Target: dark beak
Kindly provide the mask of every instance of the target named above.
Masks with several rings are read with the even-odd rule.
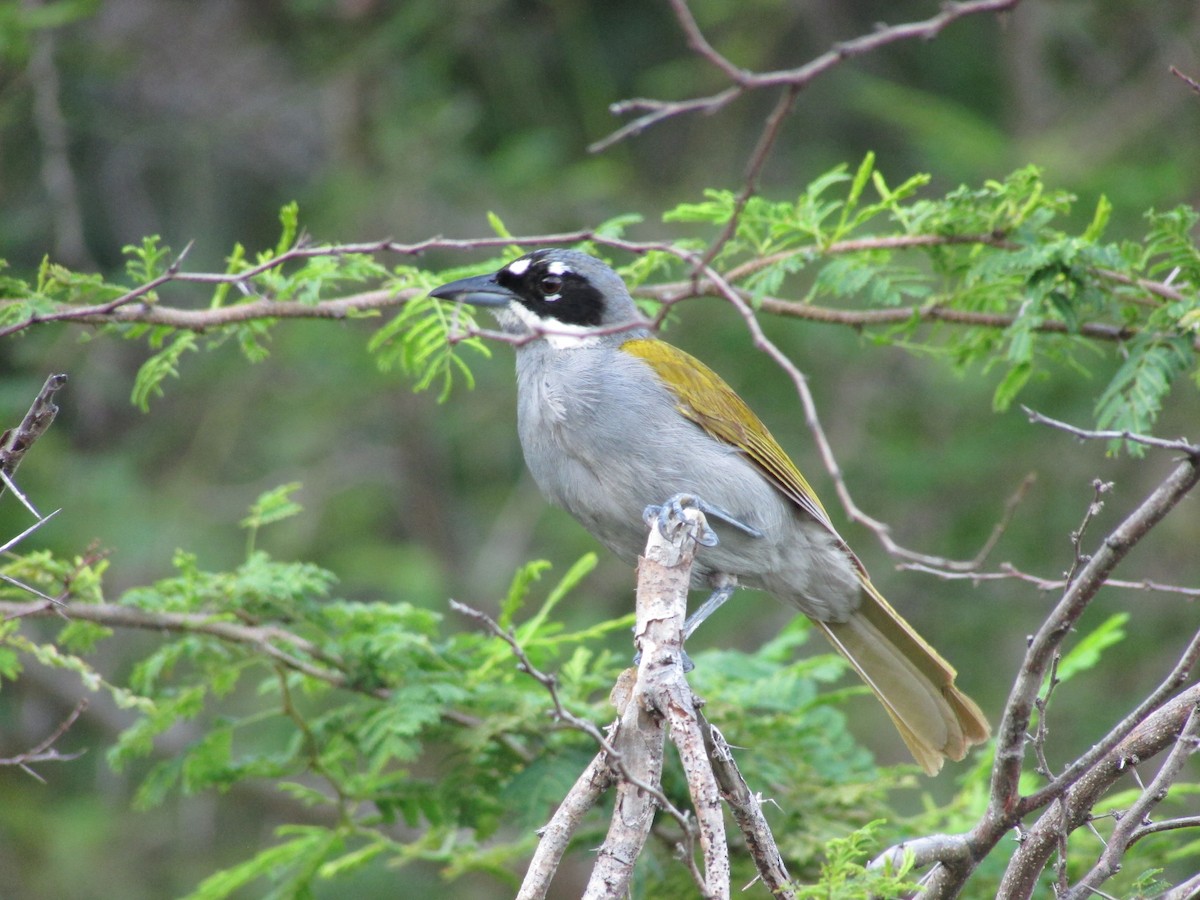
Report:
[[[461,279],[441,286],[429,292],[429,296],[439,299],[455,302],[460,302],[480,306],[504,306],[516,298],[516,294],[497,283],[495,273]]]

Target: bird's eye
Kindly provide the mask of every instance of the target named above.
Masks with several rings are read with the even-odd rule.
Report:
[[[542,277],[538,283],[538,287],[542,294],[546,296],[551,296],[560,293],[563,287],[563,279],[557,275],[550,274]]]

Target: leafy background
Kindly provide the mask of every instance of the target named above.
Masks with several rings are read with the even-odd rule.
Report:
[[[679,97],[721,86],[719,74],[689,53],[665,4],[572,2],[162,2],[8,3],[0,13],[1,256],[24,278],[45,258],[115,278],[127,263],[122,248],[155,233],[197,269],[220,270],[235,243],[257,252],[280,241],[279,207],[297,200],[303,227],[323,241],[489,235],[489,210],[514,234],[568,230],[636,212],[639,239],[713,234],[705,222],[662,222],[664,210],[703,202],[705,188],[736,190],[768,102],[753,96],[711,117],[679,118],[597,156],[586,148],[618,125],[607,105],[630,96]],[[20,471],[23,490],[41,506],[65,510],[36,540],[64,556],[103,549],[108,597],[167,579],[268,564],[247,551],[246,511],[264,492],[294,481],[303,513],[255,531],[255,545],[276,560],[304,560],[337,576],[331,596],[397,606],[397,631],[434,642],[473,627],[447,613],[447,596],[497,611],[515,571],[533,557],[553,561],[552,583],[595,546],[588,536],[542,502],[524,472],[515,438],[510,350],[467,356],[478,385],[438,403],[367,351],[378,319],[339,322],[293,322],[263,338],[254,364],[231,341],[204,353],[185,353],[144,412],[130,401],[147,346],[92,338],[84,327],[40,328],[0,347],[0,408],[11,425],[52,370],[71,374],[59,421]],[[965,19],[932,42],[893,45],[817,81],[804,94],[764,175],[764,194],[790,203],[810,181],[842,164],[852,173],[869,150],[890,185],[928,171],[920,196],[935,197],[1037,164],[1051,189],[1075,195],[1062,226],[1084,231],[1104,196],[1111,204],[1108,239],[1141,237],[1145,211],[1197,203],[1200,183],[1194,138],[1200,103],[1166,68],[1200,72],[1200,10],[1185,0],[1133,5],[1101,1],[1025,3],[1003,21]],[[992,403],[1007,371],[924,339],[917,354],[906,332],[867,331],[761,317],[767,333],[809,376],[826,428],[856,499],[912,546],[949,556],[972,556],[1026,473],[1038,476],[995,556],[1054,578],[1070,564],[1069,536],[1091,499],[1093,478],[1116,482],[1094,532],[1111,523],[1170,466],[1074,443]],[[0,866],[16,897],[179,895],[275,839],[280,797],[248,780],[225,793],[164,791],[157,806],[129,811],[155,761],[132,757],[114,772],[102,751],[134,717],[98,696],[62,749],[89,751],[78,760],[41,771],[48,784],[2,769]],[[961,669],[961,683],[989,712],[999,708],[1023,646],[1051,599],[1030,586],[952,583],[897,572],[866,531],[846,529],[879,584]],[[792,66],[874,25],[932,14],[930,5],[702,1],[692,7],[713,43],[748,69]],[[1193,609],[1172,596],[1107,592],[1091,615],[1093,626],[1132,606],[1119,685],[1081,674],[1055,724],[1066,746],[1088,746],[1118,710],[1156,681]],[[824,495],[829,490],[785,374],[754,348],[735,313],[716,301],[679,307],[670,338],[710,362],[752,403]],[[1034,371],[1020,401],[1066,421],[1092,422],[1099,396],[1123,362],[1104,346]],[[33,666],[0,697],[4,749],[15,752],[52,729],[79,694],[75,675]],[[747,594],[711,622],[693,646],[751,653],[786,632],[789,615],[769,598]],[[628,612],[632,575],[605,555],[556,612],[570,633]],[[78,193],[74,210],[48,204],[42,165],[53,155],[37,34],[53,28],[57,93]],[[1183,515],[1122,574],[1172,583],[1194,579],[1197,518]],[[97,644],[96,668],[143,681],[154,673],[132,668],[161,642],[153,633]],[[405,883],[433,896],[506,895],[485,875],[445,885],[437,858],[408,870]],[[851,731],[884,761],[903,758],[882,714],[861,698],[849,704]],[[1195,435],[1196,387],[1184,379],[1161,413],[1157,433]],[[624,659],[628,638],[616,629],[579,644]],[[915,787],[897,802],[915,811],[925,793],[946,797],[953,777]],[[23,511],[7,497],[0,505],[0,535],[23,529]],[[183,726],[159,739],[163,759],[196,735]],[[436,269],[481,260],[442,252],[422,261]],[[389,875],[368,869],[358,890],[387,890]],[[256,574],[273,583],[324,574],[290,570]]]

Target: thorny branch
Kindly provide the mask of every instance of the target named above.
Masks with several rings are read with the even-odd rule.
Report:
[[[1059,601],[1036,634],[1029,639],[1028,649],[1004,708],[997,734],[988,811],[966,834],[923,839],[889,850],[879,858],[895,860],[902,849],[913,853],[922,864],[938,863],[926,879],[921,896],[925,899],[954,897],[978,864],[1027,815],[1049,806],[1038,826],[1046,856],[1030,863],[1028,836],[1010,864],[1005,884],[1037,883],[1046,858],[1060,840],[1064,826],[1055,817],[1085,795],[1089,802],[1077,802],[1073,809],[1084,817],[1066,830],[1082,824],[1098,796],[1080,785],[1106,787],[1119,777],[1125,763],[1134,757],[1130,742],[1137,744],[1137,758],[1146,759],[1162,750],[1179,732],[1190,708],[1200,702],[1200,684],[1180,692],[1200,658],[1200,632],[1195,635],[1163,682],[1096,744],[1057,774],[1032,792],[1022,795],[1020,787],[1032,714],[1040,708],[1041,690],[1067,636],[1120,561],[1200,483],[1200,455],[1185,458],[1081,563]],[[1000,897],[1023,897],[1029,894],[1002,888]]]
[[[453,602],[453,608],[477,621],[510,646],[520,668],[548,690],[556,717],[590,736],[601,749],[565,797],[547,826],[539,831],[540,841],[518,894],[520,900],[543,899],[574,831],[605,790],[615,785],[617,794],[607,835],[597,853],[584,898],[624,896],[653,822],[655,807],[665,808],[683,828],[684,841],[679,853],[702,897],[727,898],[730,894],[728,849],[719,798],[725,799],[766,884],[776,897],[793,897],[786,868],[755,795],[748,788],[722,735],[704,719],[683,673],[682,633],[696,532],[705,527],[702,514],[689,509],[682,520],[672,519],[665,532],[655,526],[639,564],[635,640],[641,656],[637,668],[624,671],[611,694],[619,716],[603,735],[595,725],[565,710],[554,676],[536,669],[514,635],[483,613]],[[661,792],[664,737],[668,732],[676,746],[692,799],[695,817],[676,811]],[[698,839],[703,855],[703,873],[695,863],[692,844]]]
[[[19,425],[0,434],[0,495],[8,487],[34,515],[40,517],[36,510],[16,487],[12,480],[26,452],[49,428],[58,413],[58,408],[53,401],[54,396],[66,383],[68,377],[64,374],[50,375]]]
[[[1112,567],[1196,484],[1198,445],[1115,432],[1088,432],[1031,412],[1031,419],[1086,439],[1130,440],[1188,455],[1171,477],[1109,537],[1073,580],[1038,580],[1010,568],[997,574],[976,572],[993,540],[961,571],[938,571],[942,577],[974,578],[1013,577],[1037,581],[1043,589],[1068,588],[1046,627],[1032,640],[1019,683],[1006,706],[993,780],[993,803],[986,817],[968,835],[931,837],[909,845],[921,863],[943,862],[926,888],[927,896],[949,896],[988,850],[1021,817],[1054,801],[1084,820],[1095,799],[1127,770],[1130,757],[1144,758],[1172,747],[1157,775],[1129,811],[1101,860],[1069,896],[1086,897],[1109,875],[1122,850],[1147,834],[1173,827],[1195,827],[1196,816],[1149,824],[1144,817],[1200,738],[1199,687],[1175,695],[1200,657],[1200,634],[1193,639],[1164,683],[1086,754],[1035,792],[1021,797],[1017,784],[1031,709],[1038,708],[1038,686],[1058,647],[1101,583],[1198,594],[1200,590],[1109,579]],[[706,40],[683,0],[670,0],[693,50],[721,70],[734,84],[713,96],[685,101],[634,100],[614,106],[613,112],[642,115],[593,147],[600,150],[671,117],[695,112],[712,113],[754,89],[781,89],[781,96],[756,145],[730,222],[704,255],[688,254],[668,246],[611,240],[587,231],[520,238],[519,243],[544,245],[586,241],[628,251],[666,250],[693,264],[696,274],[685,283],[647,288],[641,293],[669,305],[692,296],[724,296],[744,316],[755,343],[787,371],[800,394],[826,464],[852,517],[874,529],[891,553],[912,560],[909,567],[928,571],[956,564],[902,549],[889,538],[887,526],[863,514],[851,500],[815,412],[804,376],[764,336],[736,281],[767,263],[758,260],[720,276],[710,262],[731,234],[800,90],[819,75],[846,60],[900,40],[929,39],[962,16],[1013,9],[1020,0],[988,0],[949,4],[927,21],[890,27],[839,45],[804,66],[779,72],[749,73],[723,57]],[[419,290],[375,290],[305,305],[263,297],[217,309],[183,309],[145,302],[148,295],[171,282],[247,286],[254,277],[281,264],[313,256],[364,252],[416,255],[430,249],[471,249],[511,245],[512,237],[457,241],[434,238],[413,245],[386,241],[319,247],[304,241],[279,256],[238,273],[188,273],[182,269],[186,248],[160,277],[113,300],[87,307],[68,306],[0,328],[0,338],[44,322],[71,321],[92,325],[143,323],[201,331],[262,319],[293,318],[342,318],[399,305],[419,295]],[[336,665],[301,638],[270,625],[262,627],[100,605],[72,607],[69,615],[115,625],[202,633],[257,647],[282,665],[352,690]],[[1008,328],[1014,317],[942,309],[935,306],[867,311],[828,309],[767,296],[760,307],[771,313],[859,327],[914,320],[994,328]],[[1178,300],[1182,294],[1170,285],[1097,270],[1094,276],[1139,287],[1158,299]],[[81,704],[47,740],[3,765],[57,757],[52,747],[82,711]],[[1085,322],[1079,333],[1096,340],[1119,342],[1136,334],[1124,326]],[[1004,236],[948,237],[930,235],[888,239],[912,245],[969,241],[1002,245]],[[0,615],[13,616],[61,614],[45,602],[25,605],[0,603]],[[515,641],[509,641],[523,666],[549,689],[559,715],[565,714],[550,677],[529,666]],[[580,776],[600,792],[617,776],[597,765]],[[826,252],[851,252],[870,240],[822,249]],[[1064,826],[1040,820],[1027,835]],[[1200,85],[1172,67],[1172,72],[1199,94]],[[1039,330],[1065,331],[1061,323],[1046,321]],[[605,747],[605,736],[591,725],[600,746]],[[689,818],[675,810],[686,830]],[[1034,845],[1027,837],[1021,851]]]

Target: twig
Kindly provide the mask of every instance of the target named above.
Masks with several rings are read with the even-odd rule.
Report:
[[[1177,778],[1188,759],[1196,750],[1196,740],[1200,739],[1200,706],[1193,706],[1187,721],[1175,740],[1175,745],[1152,780],[1117,821],[1108,842],[1096,863],[1079,882],[1063,896],[1063,900],[1087,900],[1098,886],[1111,878],[1121,867],[1121,859],[1138,837],[1139,827],[1150,820],[1150,811],[1166,798],[1166,793]]]
[[[1023,798],[1018,805],[1021,811],[1026,813],[1038,808],[1061,793],[1078,779],[1102,757],[1134,731],[1150,714],[1164,705],[1187,680],[1191,671],[1200,659],[1200,632],[1196,632],[1172,670],[1160,684],[1098,742],[1049,783]]]
[[[554,706],[554,716],[571,727],[584,733],[594,740],[608,757],[609,763],[615,768],[622,778],[648,794],[683,825],[687,822],[687,815],[676,808],[657,786],[641,779],[623,767],[622,754],[594,723],[574,714],[565,706],[558,691],[557,680],[552,674],[543,672],[534,665],[511,631],[503,628],[493,619],[481,611],[455,600],[451,599],[448,604],[455,611],[479,622],[491,633],[509,645],[518,661],[519,670],[529,675],[546,689]]]
[[[1170,72],[1181,80],[1196,93],[1200,94],[1200,83],[1184,74],[1174,66],[1169,67]]]
[[[0,484],[0,495],[7,485],[21,501],[36,517],[41,518],[40,514],[16,488],[12,480],[26,452],[49,428],[58,413],[58,408],[53,401],[54,395],[66,384],[67,374],[56,374],[48,377],[22,421],[16,428],[7,430],[0,435],[0,475],[4,476]]]
[[[1193,705],[1200,697],[1200,686],[1193,686],[1170,701],[1200,657],[1200,634],[1196,634],[1164,682],[1101,740],[1040,789],[1022,797],[1019,787],[1030,721],[1047,670],[1066,636],[1117,565],[1200,481],[1200,458],[1187,457],[1152,492],[1107,535],[1079,571],[1030,643],[998,725],[988,810],[967,834],[941,838],[928,848],[916,843],[926,861],[942,863],[929,874],[921,895],[926,900],[955,897],[980,861],[1026,816],[1063,796],[1079,796],[1080,786],[1104,779],[1109,766],[1122,770],[1116,749],[1144,740],[1148,729],[1160,729],[1174,723],[1175,735],[1187,714],[1178,715],[1178,705],[1186,697]],[[1031,877],[1036,884],[1045,861],[1030,863],[1026,854],[1024,866],[1009,867],[1013,878]],[[1044,827],[1042,846],[1052,847],[1059,832],[1057,823]],[[1002,892],[1002,896],[1017,897],[1023,894]],[[1019,852],[1025,852],[1029,840],[1024,841]],[[1154,740],[1166,740],[1156,730]]]
[[[991,581],[1018,580],[1030,583],[1041,591],[1055,591],[1066,587],[1068,581],[1063,578],[1046,578],[1025,572],[1006,562],[1001,564],[998,571],[984,571],[957,570],[915,563],[901,563],[899,567],[905,570],[929,574],[944,580],[965,580],[977,584]],[[1177,594],[1193,599],[1200,598],[1200,587],[1164,584],[1150,579],[1135,581],[1113,578],[1106,581],[1106,587]]]
[[[31,776],[44,783],[43,779],[29,767],[33,764],[40,762],[52,762],[69,761],[79,758],[84,753],[62,754],[53,749],[53,745],[66,734],[89,704],[86,698],[79,701],[75,707],[50,735],[29,750],[10,758],[0,758],[0,766],[17,766]]]
[[[781,93],[776,105],[768,116],[745,171],[742,185],[729,218],[716,238],[711,243],[696,270],[710,264],[736,232],[739,221],[746,206],[757,192],[760,175],[779,137],[784,123],[794,108],[801,88],[796,84],[789,84]],[[681,6],[683,0],[677,0]]]
[[[930,40],[955,21],[966,16],[1011,10],[1020,0],[981,0],[944,4],[940,13],[926,20],[879,28],[872,33],[842,42],[805,64],[796,68],[760,73],[749,72],[737,66],[718,53],[703,36],[684,0],[669,0],[688,42],[689,48],[720,70],[734,85],[711,96],[682,101],[634,99],[615,104],[609,109],[615,114],[642,113],[636,119],[589,147],[590,152],[600,152],[625,139],[674,116],[696,112],[711,114],[752,90],[778,88],[801,90],[817,78],[847,60],[873,52],[891,43],[915,39]]]
[[[992,779],[992,795],[988,815],[998,821],[1021,807],[1035,808],[1069,785],[1087,763],[1071,766],[1057,779],[1054,792],[1039,792],[1041,803],[1021,802],[1018,792],[1018,782],[1024,755],[1025,737],[1034,701],[1053,655],[1113,569],[1125,556],[1200,480],[1200,460],[1189,459],[1178,466],[1146,499],[1109,534],[1069,586],[1060,601],[1031,641],[1016,681],[1010,693],[1001,723],[997,730],[997,747]]]
[[[724,800],[728,803],[732,817],[740,829],[765,886],[778,898],[793,898],[794,894],[783,858],[763,813],[761,801],[750,789],[737,766],[730,749],[721,733],[708,722],[701,711],[697,710],[697,719],[702,730],[707,754]]]
[[[1180,452],[1192,457],[1200,457],[1200,444],[1195,444],[1182,438],[1174,440],[1163,439],[1148,435],[1144,435],[1124,430],[1093,430],[1080,428],[1052,418],[1025,406],[1021,407],[1032,423],[1046,425],[1061,430],[1082,440],[1123,440],[1149,447]]]
[[[1060,833],[1071,831],[1088,823],[1094,805],[1118,781],[1132,771],[1131,760],[1149,760],[1166,748],[1178,745],[1178,737],[1200,699],[1200,685],[1189,688],[1172,701],[1141,721],[1138,726],[1094,764],[1063,796],[1063,802],[1052,806],[1028,829],[1024,831],[1018,847],[1009,862],[996,896],[1010,900],[1032,897],[1040,884],[1042,870],[1050,856],[1058,846]]]
[[[1158,822],[1152,822],[1144,824],[1135,830],[1130,843],[1150,835],[1167,831],[1191,828],[1200,828],[1200,815],[1178,817]]]
[[[779,98],[764,124],[743,175],[742,185],[734,204],[733,212],[696,267],[696,274],[712,262],[735,232],[742,212],[757,190],[759,177],[802,90],[815,79],[847,60],[873,52],[889,44],[904,40],[918,39],[931,40],[950,24],[963,17],[982,13],[1006,11],[1016,6],[1019,0],[978,0],[943,4],[939,14],[923,21],[878,28],[872,33],[836,45],[824,54],[797,68],[763,73],[754,73],[737,66],[717,51],[703,34],[685,0],[668,0],[691,50],[723,73],[734,84],[714,95],[688,101],[628,100],[609,107],[614,114],[641,113],[637,118],[588,148],[592,153],[601,152],[617,143],[669,118],[693,112],[712,114],[750,91],[767,88],[781,88]]]

